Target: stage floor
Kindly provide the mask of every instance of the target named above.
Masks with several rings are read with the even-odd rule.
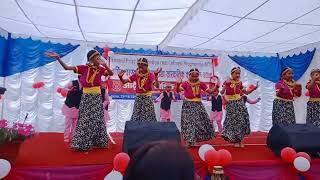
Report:
[[[16,162],[8,176],[4,180],[42,180],[46,179],[65,180],[101,180],[113,169],[112,164],[114,155],[122,151],[123,133],[113,133],[112,136],[117,144],[110,144],[109,149],[95,149],[87,153],[81,152],[76,152],[70,149],[68,144],[63,143],[63,133],[41,133],[24,142],[21,146]],[[265,145],[266,141],[267,133],[255,132],[244,139],[245,148],[237,148],[225,141],[219,135],[214,139],[205,143],[211,144],[217,149],[226,149],[231,152],[233,160],[231,164],[224,169],[227,176],[233,180],[300,180],[298,173],[294,171],[292,165],[284,163],[280,158],[275,156],[271,150]],[[190,148],[189,151],[194,160],[195,166],[195,173],[201,179],[208,177],[208,172],[206,163],[201,160],[198,155],[198,147],[194,148]],[[320,160],[312,160],[312,165],[310,171],[302,176],[309,177],[305,180],[315,180],[320,179]],[[10,152],[10,148],[0,148],[0,154],[6,152]]]
[[[30,139],[24,142],[21,147],[14,167],[30,167],[37,166],[35,167],[69,166],[88,165],[107,164],[111,164],[114,156],[122,150],[123,133],[115,133],[111,134],[116,143],[115,145],[110,143],[109,149],[95,149],[87,153],[81,152],[76,152],[70,149],[68,144],[63,142],[63,133],[41,133]],[[244,142],[246,146],[243,148],[234,148],[233,145],[225,141],[219,135],[214,139],[205,143],[212,144],[217,149],[226,149],[230,151],[234,161],[247,161],[270,160],[276,160],[278,159],[266,145],[266,139],[267,133],[257,132],[253,132],[250,136],[246,137]],[[199,162],[201,161],[198,155],[198,147],[188,149],[193,157],[195,162]]]

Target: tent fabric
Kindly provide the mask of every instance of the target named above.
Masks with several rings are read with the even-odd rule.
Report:
[[[155,2],[146,0],[122,0],[121,3],[117,0],[63,0],[2,0],[0,8],[0,28],[12,33],[45,38],[69,40],[76,40],[91,43],[104,43],[128,46],[132,45],[137,47],[145,45],[158,46],[162,49],[169,47],[179,47],[189,49],[203,49],[228,51],[277,53],[286,51],[312,43],[320,41],[319,15],[320,11],[320,2],[316,0],[310,0],[306,2],[299,0],[257,0],[253,1],[243,0],[226,0],[222,1],[214,0],[160,0]]]
[[[285,67],[289,67],[293,69],[294,73],[294,80],[299,80],[308,68],[313,58],[315,52],[315,48],[313,51],[308,51],[305,53],[301,53],[297,55],[289,56],[281,58],[279,56],[273,57],[256,57],[248,56],[250,57],[238,56],[231,56],[229,55],[230,58],[238,64],[249,71],[258,75],[264,78],[273,82],[275,82],[279,81],[281,72]]]
[[[53,51],[58,53],[62,57],[66,55],[76,49],[80,45],[74,45],[68,44],[64,45],[60,44],[54,44],[50,42],[46,43],[39,40],[35,41],[30,38],[26,39],[19,38],[17,39],[12,38],[10,33],[8,39],[0,38],[0,59],[1,65],[0,72],[0,76],[4,77],[29,70],[35,68],[42,66],[55,61],[55,59],[47,57],[44,53],[48,51]]]

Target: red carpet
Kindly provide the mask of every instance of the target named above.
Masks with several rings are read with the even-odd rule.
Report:
[[[59,133],[40,133],[31,139],[24,142],[21,147],[16,162],[15,167],[30,167],[34,166],[38,167],[53,166],[66,166],[100,164],[111,164],[115,154],[121,152],[123,135],[122,133],[113,133],[112,136],[117,144],[115,145],[110,144],[109,149],[95,149],[86,153],[72,151],[67,144],[63,142],[63,134]],[[268,160],[278,159],[265,145],[267,133],[256,132],[258,133],[253,133],[249,136],[245,138],[245,142],[246,146],[243,148],[234,148],[230,143],[226,142],[219,136],[213,140],[205,143],[213,144],[216,149],[223,148],[229,150],[233,157],[233,161],[245,161]],[[197,154],[199,148],[191,148],[190,151],[196,162],[200,160]]]

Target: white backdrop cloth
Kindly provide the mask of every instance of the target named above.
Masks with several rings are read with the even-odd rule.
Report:
[[[71,80],[77,78],[72,72],[68,72],[63,70],[58,63],[54,62],[39,68],[30,70],[25,72],[0,79],[0,86],[5,86],[8,90],[5,95],[4,99],[0,101],[1,113],[1,118],[7,119],[11,122],[23,121],[24,117],[28,112],[29,116],[26,122],[34,125],[37,131],[46,132],[63,132],[64,126],[64,117],[61,113],[61,108],[64,102],[64,98],[57,93],[57,88],[65,85]],[[260,80],[260,88],[248,97],[253,98],[261,97],[262,101],[255,105],[248,105],[251,127],[252,131],[267,131],[271,128],[272,104],[274,98],[275,92],[273,83],[247,71],[242,68],[241,78],[246,86]],[[108,130],[111,132],[122,132],[126,121],[130,119],[133,105],[133,100],[111,100],[110,112],[111,120],[108,124]],[[226,53],[219,54],[220,63],[215,72],[224,80],[230,73],[231,68],[238,65],[229,58]],[[63,58],[66,63],[74,65],[81,64],[86,62],[85,54],[90,48],[82,44],[78,49]],[[296,118],[298,123],[305,123],[306,107],[307,97],[301,97],[295,101]],[[311,68],[320,67],[320,57],[318,49],[308,70],[298,82],[304,86],[308,80]],[[172,104],[173,120],[180,129],[180,120],[181,102],[177,102]],[[42,81],[46,83],[45,88],[38,90],[33,89],[32,84],[36,81]],[[279,55],[298,53],[307,49],[303,46],[302,48],[287,52]],[[159,119],[159,104],[156,104],[156,110],[157,116]],[[204,102],[209,113],[210,107],[210,102]]]

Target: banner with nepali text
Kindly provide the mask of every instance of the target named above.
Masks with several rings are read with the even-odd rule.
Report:
[[[209,83],[211,77],[213,73],[212,58],[181,57],[165,56],[155,56],[149,55],[145,56],[139,55],[126,55],[118,54],[110,59],[110,63],[115,75],[111,77],[108,81],[109,94],[111,95],[113,99],[135,99],[135,93],[136,83],[130,83],[123,85],[120,81],[117,75],[122,69],[126,71],[124,78],[126,79],[130,76],[135,73],[137,66],[137,60],[142,57],[148,58],[149,68],[151,72],[155,71],[158,67],[162,67],[162,71],[159,75],[160,86],[159,89],[154,89],[155,96],[157,96],[165,86],[167,83],[173,87],[175,86],[175,82],[180,78],[184,80],[184,81],[188,79],[189,70],[193,68],[197,68],[200,72],[200,80],[203,82]]]

